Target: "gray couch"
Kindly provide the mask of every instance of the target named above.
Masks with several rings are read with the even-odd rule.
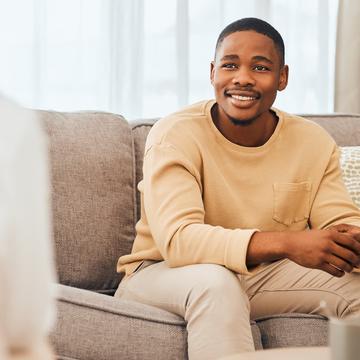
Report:
[[[121,277],[116,271],[116,263],[119,256],[130,252],[135,233],[135,224],[139,216],[139,199],[136,186],[142,176],[142,159],[145,140],[154,119],[129,123],[121,116],[108,113],[92,112],[63,113],[48,111],[38,111],[50,139],[54,238],[59,284],[57,288],[58,320],[51,339],[59,359],[79,359],[84,360],[117,359],[166,360],[187,358],[187,336],[185,324],[182,318],[162,310],[134,302],[123,301],[112,297]],[[322,345],[327,344],[327,322],[325,318],[301,314],[281,314],[255,320],[252,324],[253,336],[257,349],[274,347]],[[360,145],[360,115],[318,115],[308,117],[326,128],[340,145]]]

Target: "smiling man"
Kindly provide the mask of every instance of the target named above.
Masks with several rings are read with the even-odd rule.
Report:
[[[249,319],[289,311],[324,315],[319,303],[324,299],[332,316],[344,317],[360,313],[360,277],[352,271],[360,264],[360,211],[351,200],[341,178],[338,149],[334,141],[322,128],[307,120],[272,108],[277,92],[285,89],[288,81],[288,68],[284,60],[284,44],[280,35],[270,24],[255,18],[245,18],[228,25],[218,38],[214,60],[211,64],[211,80],[215,93],[215,99],[190,106],[157,122],[149,133],[145,148],[143,178],[138,187],[141,193],[142,207],[132,253],[119,259],[118,270],[126,273],[115,296],[149,304],[180,315],[186,320],[188,335],[188,354],[190,359],[213,359],[254,349]]]

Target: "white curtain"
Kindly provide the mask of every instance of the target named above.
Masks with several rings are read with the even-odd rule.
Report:
[[[339,7],[337,41],[336,62],[335,85],[335,111],[339,112],[356,113],[360,113],[360,2],[357,0],[340,0]]]
[[[338,0],[153,0],[0,0],[0,91],[10,96],[25,106],[69,111],[88,109],[121,113],[129,119],[144,117],[162,116],[192,102],[214,97],[209,80],[209,71],[217,36],[224,26],[239,18],[251,16],[259,17],[272,23],[283,36],[286,47],[286,60],[290,68],[290,79],[288,88],[278,96],[275,106],[294,113],[333,112],[336,23]]]

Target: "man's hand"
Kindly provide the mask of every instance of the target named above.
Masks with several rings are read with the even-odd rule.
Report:
[[[344,224],[337,224],[339,225],[334,225],[328,228],[328,230],[335,230],[341,233],[346,233],[354,235],[359,242],[360,240],[360,227],[354,225]]]
[[[351,272],[353,268],[359,266],[360,262],[360,229],[356,226],[341,224],[326,230],[312,230],[295,232],[290,235],[287,242],[287,257],[300,265],[307,267],[320,269],[329,273],[334,276],[339,277],[343,276],[347,272]]]
[[[360,228],[352,225],[341,224],[325,230],[310,230],[291,232],[255,232],[252,237],[248,245],[246,261],[247,266],[252,266],[285,258],[295,262],[300,265],[305,267],[323,270],[334,276],[339,277],[343,276],[347,272],[351,272],[355,268],[360,266]]]
[[[342,233],[346,233],[354,235],[354,238],[358,241],[360,242],[360,227],[354,225],[344,224],[337,224],[339,225],[335,225],[328,228],[330,230],[335,230]],[[353,269],[354,272],[360,273],[360,269],[359,266]]]

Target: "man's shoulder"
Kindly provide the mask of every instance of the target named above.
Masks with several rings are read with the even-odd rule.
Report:
[[[277,110],[277,113],[283,116],[284,120],[285,128],[289,134],[298,137],[306,137],[307,140],[313,139],[317,142],[324,142],[333,144],[334,141],[330,134],[321,126],[315,122],[311,120],[306,118],[306,115],[298,115],[292,114],[282,111]]]
[[[206,126],[206,118],[208,115],[208,110],[214,100],[209,100],[207,101],[202,101],[185,107],[176,112],[175,112],[160,119],[155,123],[149,133],[147,143],[149,144],[160,143],[164,141],[171,141],[172,138],[185,137],[192,133],[197,132],[203,127]]]

